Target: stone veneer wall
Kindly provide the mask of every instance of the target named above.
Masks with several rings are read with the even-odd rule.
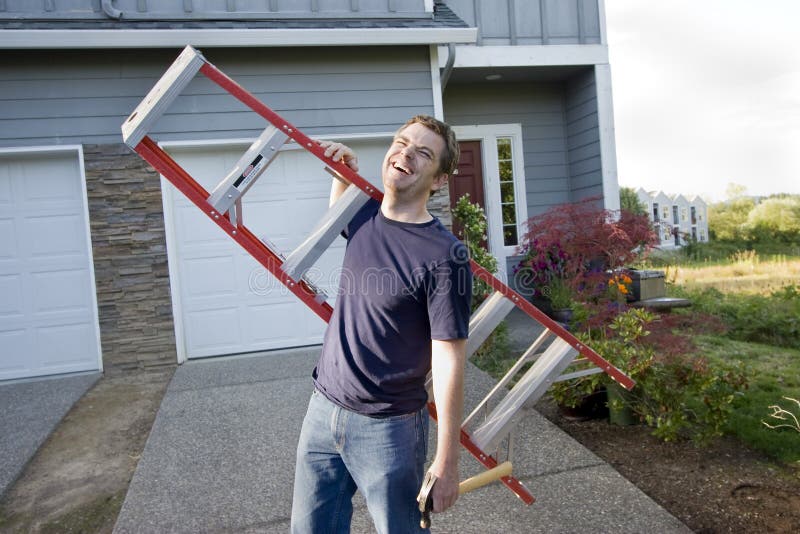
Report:
[[[430,198],[427,206],[430,213],[435,216],[438,217],[444,226],[452,231],[452,214],[450,206],[450,197],[448,187],[443,187]]]
[[[83,145],[87,188],[104,368],[107,372],[146,367],[177,364],[177,360],[170,292],[162,201],[159,175],[144,161],[123,144]]]

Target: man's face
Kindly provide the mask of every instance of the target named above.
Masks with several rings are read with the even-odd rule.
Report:
[[[414,123],[405,128],[396,135],[383,161],[382,178],[385,190],[405,198],[417,198],[421,196],[427,199],[431,190],[438,190],[446,183],[447,175],[440,172],[440,158],[445,148],[445,141],[436,133],[419,123]]]

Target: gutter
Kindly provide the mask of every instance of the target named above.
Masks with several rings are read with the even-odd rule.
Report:
[[[112,4],[112,0],[103,0],[101,5],[103,11],[108,17],[120,20],[122,19],[123,13],[121,10],[114,8]]]
[[[18,29],[0,31],[0,49],[109,49],[184,48],[188,42],[197,47],[246,47],[321,46],[443,45],[451,43],[474,43],[477,36],[477,28],[403,28],[257,29],[102,29],[70,30]]]
[[[456,53],[456,49],[455,44],[451,42],[447,44],[448,53],[448,57],[441,76],[441,90],[443,94],[453,70],[455,62]]]

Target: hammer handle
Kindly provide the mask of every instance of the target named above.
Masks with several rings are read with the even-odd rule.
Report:
[[[512,463],[507,461],[491,469],[463,481],[459,485],[459,494],[463,494],[472,491],[497,480],[503,477],[510,476],[512,469]]]

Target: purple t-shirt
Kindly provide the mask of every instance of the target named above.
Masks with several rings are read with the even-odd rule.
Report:
[[[472,278],[466,247],[435,218],[431,222],[418,224],[393,221],[382,215],[378,201],[370,200],[350,222],[345,232],[348,237],[336,305],[325,335],[321,357],[313,373],[316,388],[335,404],[362,414],[381,417],[411,413],[423,407],[427,399],[424,382],[431,365],[431,340],[465,339],[468,334]]]

